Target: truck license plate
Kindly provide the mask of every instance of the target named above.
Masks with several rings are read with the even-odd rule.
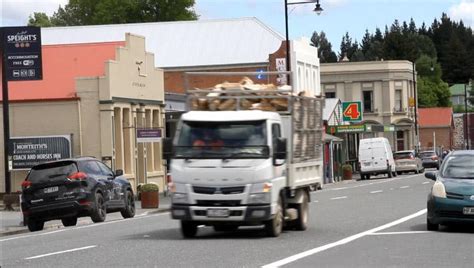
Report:
[[[44,191],[44,193],[50,193],[57,192],[58,190],[58,186],[54,186],[54,187],[45,188]]]
[[[474,215],[474,207],[464,207],[463,210],[463,214],[468,215]]]
[[[207,212],[207,216],[210,217],[218,218],[229,217],[229,210],[227,209],[208,209]]]

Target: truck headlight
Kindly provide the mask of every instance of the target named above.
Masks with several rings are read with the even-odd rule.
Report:
[[[432,195],[439,198],[446,198],[446,192],[445,187],[443,183],[439,181],[436,181],[433,186],[432,191]]]
[[[175,192],[171,194],[172,203],[178,203],[187,204],[188,202],[188,197],[186,193],[181,193]]]
[[[271,193],[267,193],[252,193],[249,195],[248,202],[250,204],[266,204],[270,203],[271,195]]]
[[[264,182],[266,183],[262,183],[252,184],[250,190],[248,201],[249,204],[266,204],[270,203],[271,197],[271,193],[272,183],[268,182]]]

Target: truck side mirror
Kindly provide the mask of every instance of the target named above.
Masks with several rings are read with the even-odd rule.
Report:
[[[277,138],[274,150],[274,159],[283,160],[285,160],[287,155],[287,142],[286,138]]]
[[[172,138],[163,138],[163,159],[169,160],[171,157],[173,153],[173,149]]]

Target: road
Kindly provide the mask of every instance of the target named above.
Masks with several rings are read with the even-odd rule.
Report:
[[[259,228],[245,228],[233,233],[215,233],[211,227],[199,227],[198,237],[191,239],[183,239],[180,234],[178,222],[170,219],[169,213],[149,215],[136,218],[62,229],[4,237],[0,238],[1,254],[1,267],[28,266],[37,267],[114,266],[171,267],[317,267],[472,267],[474,260],[474,230],[470,227],[442,227],[439,232],[427,232],[425,227],[426,215],[426,196],[433,182],[421,175],[405,175],[390,179],[380,177],[365,181],[352,181],[327,186],[321,191],[313,192],[310,209],[310,225],[307,231],[285,231],[279,238],[267,238]]]

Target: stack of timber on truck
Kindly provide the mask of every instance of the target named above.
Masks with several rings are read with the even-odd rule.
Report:
[[[315,186],[321,188],[323,175],[322,158],[322,117],[323,99],[305,96],[303,92],[296,95],[290,86],[277,87],[271,84],[255,84],[249,77],[243,77],[240,83],[232,83],[224,82],[211,88],[187,90],[189,112],[182,115],[174,142],[166,141],[164,151],[170,161],[172,184],[172,218],[180,220],[182,232],[185,237],[194,237],[197,232],[197,226],[202,224],[214,227],[215,231],[230,231],[246,225],[264,225],[268,236],[278,236],[284,227],[302,230],[307,229],[310,195],[310,189]],[[202,131],[211,131],[214,136],[222,140],[218,146],[193,145],[193,135]],[[227,75],[235,73],[190,73],[190,75]]]

